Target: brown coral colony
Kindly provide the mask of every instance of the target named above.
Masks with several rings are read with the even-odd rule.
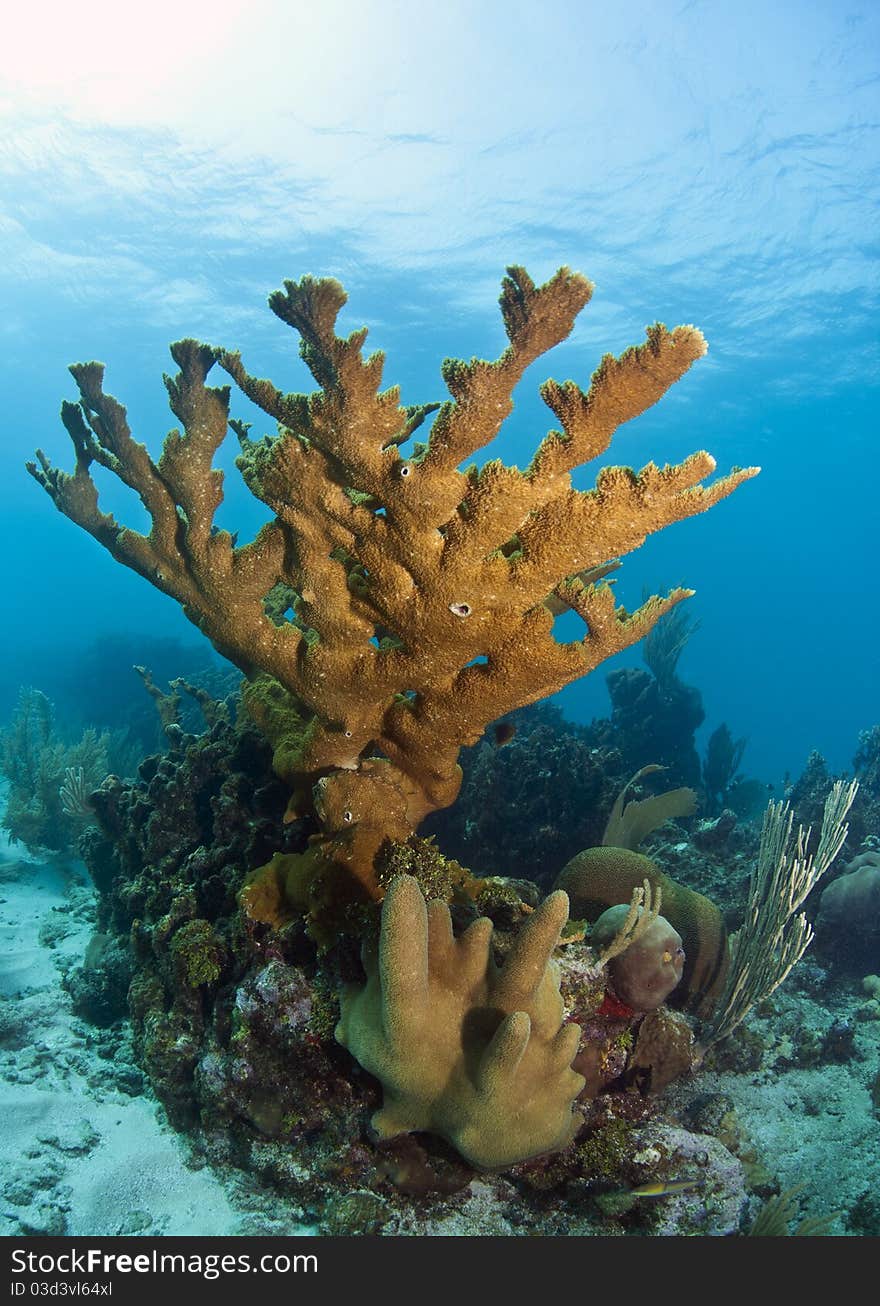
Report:
[[[671,467],[604,468],[591,491],[573,490],[569,473],[606,451],[617,427],[647,409],[706,351],[703,336],[692,326],[648,328],[646,343],[602,360],[586,392],[574,382],[545,381],[540,392],[562,427],[547,434],[525,471],[496,461],[460,467],[494,438],[512,408],[512,391],[528,365],[567,337],[593,290],[587,279],[564,268],[538,287],[521,267],[511,267],[499,299],[509,344],[497,360],[446,360],[441,371],[451,396],[443,405],[400,406],[398,387],[381,390],[383,355],[364,355],[365,328],[341,338],[334,327],[347,296],[336,280],[305,277],[270,296],[270,307],[301,336],[300,352],[320,388],[309,394],[286,393],[247,372],[240,355],[185,339],[171,347],[179,373],[166,381],[171,407],[182,427],[167,436],[158,462],[131,436],[124,408],[103,390],[103,367],[96,362],[72,367],[81,401],[62,405],[62,418],[77,454],[71,474],[53,468],[41,450],[28,468],[64,513],[96,537],[115,557],[181,603],[187,616],[249,679],[244,702],[275,748],[276,768],[292,788],[291,814],[309,808],[320,832],[308,857],[308,874],[330,876],[353,897],[379,898],[374,862],[382,842],[411,836],[428,812],[453,803],[460,785],[459,751],[505,713],[548,696],[639,639],[689,591],[651,598],[632,614],[615,604],[612,589],[591,571],[638,547],[648,534],[712,506],[758,469],[739,469],[705,487],[715,461],[702,451]],[[211,461],[231,425],[242,445],[237,463],[249,488],[275,514],[250,543],[241,545],[213,524],[224,480]],[[100,509],[91,464],[109,469],[138,493],[152,520],[148,535],[129,529]],[[205,385],[215,362],[278,426],[278,434],[256,441],[229,414],[230,388]],[[554,615],[566,607],[584,619],[584,638],[561,643],[553,635]],[[429,438],[404,459],[400,448],[434,411]]]

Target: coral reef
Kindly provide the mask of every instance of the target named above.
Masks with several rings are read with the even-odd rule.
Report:
[[[194,1089],[203,1126],[210,1132],[223,1128],[241,1136],[244,1122],[257,1138],[277,1140],[295,1148],[304,1165],[320,1132],[322,1150],[331,1151],[335,1145],[343,1153],[358,1140],[361,1093],[351,1084],[343,1054],[337,1055],[330,1035],[336,1009],[301,967],[274,956],[263,966],[250,972],[238,987],[231,1007],[204,1042],[196,1065]]]
[[[442,373],[452,398],[440,407],[427,442],[405,458],[400,450],[437,404],[401,408],[396,389],[381,391],[382,355],[363,356],[365,329],[341,338],[334,329],[346,297],[337,281],[306,278],[273,294],[269,305],[302,339],[301,352],[320,389],[310,395],[288,394],[248,373],[238,355],[185,339],[171,347],[180,372],[166,381],[170,404],[183,429],[170,432],[157,464],[131,434],[123,407],[103,389],[103,366],[93,362],[72,367],[81,402],[63,404],[62,417],[76,451],[72,475],[53,468],[41,450],[28,468],[60,510],[96,537],[114,557],[181,603],[187,616],[249,677],[272,676],[301,722],[289,766],[301,777],[290,811],[299,815],[313,785],[321,854],[351,896],[379,897],[373,864],[384,838],[407,838],[428,812],[452,803],[460,785],[458,753],[503,713],[551,694],[642,637],[689,592],[679,589],[628,614],[601,579],[609,559],[638,547],[649,533],[711,507],[757,470],[736,470],[708,487],[700,484],[715,462],[701,451],[675,467],[605,468],[587,493],[571,488],[570,472],[606,451],[616,428],[654,404],[706,349],[694,327],[650,327],[646,344],[603,359],[586,393],[573,382],[546,381],[540,392],[562,425],[543,440],[526,472],[494,461],[460,472],[459,465],[493,439],[512,406],[511,392],[528,365],[566,337],[593,290],[588,281],[564,268],[540,288],[516,266],[503,283],[501,310],[510,345],[495,362],[446,360]],[[241,546],[212,520],[222,497],[222,475],[211,463],[229,425],[230,388],[206,386],[207,373],[218,360],[245,394],[279,423],[279,434],[254,443],[242,423],[234,423],[242,447],[238,465],[249,487],[275,514],[252,542]],[[92,465],[112,472],[138,493],[151,519],[149,535],[124,527],[100,508]],[[581,616],[585,638],[559,644],[551,628],[560,604]]]
[[[99,829],[87,831],[80,849],[99,892],[99,928],[131,939],[133,977],[127,1000],[134,1025],[136,1052],[173,1121],[185,1126],[199,1115],[193,1080],[201,1049],[219,1015],[218,998],[254,955],[238,921],[237,895],[248,872],[266,861],[274,849],[298,847],[299,827],[282,823],[287,797],[285,788],[271,773],[271,747],[253,725],[218,721],[199,738],[171,727],[172,748],[167,756],[146,758],[132,783],[112,777],[92,796]],[[96,977],[87,972],[77,982],[93,988]]]
[[[334,1040],[340,976],[359,994],[363,984],[352,948],[338,947],[320,957],[295,917],[275,928],[256,924],[236,905],[246,876],[278,838],[295,850],[304,834],[298,823],[282,823],[286,789],[271,773],[271,747],[246,719],[238,725],[218,720],[199,738],[171,733],[172,747],[166,758],[147,758],[136,781],[108,784],[95,796],[106,834],[87,839],[84,850],[101,889],[98,923],[133,941],[130,954],[103,934],[95,936],[85,965],[67,983],[81,1013],[100,1025],[115,1018],[128,968],[133,979],[128,993],[136,1056],[177,1128],[198,1130],[216,1155],[283,1185],[325,1224],[351,1191],[373,1191],[383,1204],[385,1233],[414,1193],[441,1203],[470,1183],[473,1171],[435,1136],[364,1139],[364,1121],[380,1107],[382,1088]],[[640,1014],[618,1021],[598,1014],[607,985],[604,965],[566,929],[558,962],[567,1014],[584,1028],[570,1094],[580,1086],[580,1057],[598,1067],[589,1095],[636,1086],[641,1100],[690,1066],[690,1040],[666,1023],[661,1034]],[[495,922],[488,975],[501,974],[526,944],[522,931],[535,921],[538,896],[534,886],[495,877],[467,882],[428,840],[388,846],[379,863],[380,880],[388,884],[411,871],[428,895],[452,899],[452,915],[460,940],[481,911]],[[546,1171],[546,1182],[556,1192],[572,1181],[568,1164]],[[575,1046],[577,1031],[573,1022],[562,1036]],[[538,1218],[537,1207],[519,1217],[528,1223]],[[534,1110],[549,1109],[539,1091]],[[458,899],[449,878],[458,876]],[[352,1228],[360,1217],[350,1208]]]
[[[644,765],[635,776],[627,776],[611,723],[599,720],[586,727],[566,721],[553,703],[522,709],[503,723],[508,733],[499,747],[494,729],[479,746],[463,755],[463,782],[459,798],[451,808],[427,818],[424,829],[436,833],[445,848],[479,874],[491,874],[501,865],[514,877],[526,877],[549,889],[560,869],[582,849],[604,843],[633,848],[664,823],[694,814],[697,800],[694,791],[686,787],[630,799],[636,785],[643,792],[645,777],[666,770],[657,764]]]
[[[875,835],[880,834],[880,724],[871,729],[860,732],[857,751],[853,759],[853,770],[859,782],[859,797],[863,812],[864,829]]]
[[[338,283],[304,278],[272,296],[272,310],[298,333],[317,391],[288,395],[250,374],[237,354],[184,340],[171,348],[180,372],[165,382],[177,421],[156,463],[130,433],[123,407],[104,391],[100,364],[73,367],[81,401],[62,412],[77,455],[70,476],[39,455],[29,469],[58,506],[120,560],[170,596],[245,678],[237,700],[220,670],[216,685],[174,678],[166,691],[142,668],[169,750],[144,760],[132,781],[111,777],[87,797],[99,825],[80,839],[100,900],[87,963],[64,980],[76,1012],[112,1030],[127,994],[135,1054],[174,1125],[191,1133],[208,1155],[276,1187],[325,1233],[407,1232],[557,1232],[735,1233],[745,1206],[743,1165],[721,1143],[660,1120],[659,1092],[688,1074],[705,1051],[676,1005],[706,1015],[724,984],[729,952],[724,916],[706,897],[676,882],[654,862],[725,878],[754,848],[728,811],[699,827],[704,846],[661,821],[694,813],[694,793],[682,788],[629,803],[628,775],[664,766],[679,786],[701,782],[693,735],[703,716],[699,693],[676,678],[678,655],[693,627],[675,605],[690,592],[678,589],[626,613],[604,577],[651,532],[712,506],[756,470],[738,470],[706,487],[714,462],[702,452],[673,467],[605,468],[590,491],[574,491],[570,473],[606,450],[617,427],[657,401],[705,349],[694,328],[649,328],[647,344],[602,361],[587,390],[549,380],[540,391],[559,422],[524,471],[495,462],[460,468],[498,433],[524,368],[568,335],[592,288],[565,268],[542,287],[512,267],[500,300],[509,346],[495,362],[446,360],[447,403],[401,408],[397,389],[381,390],[382,355],[364,355],[365,331],[336,334],[345,295]],[[612,721],[571,728],[538,701],[652,631],[650,669],[611,676]],[[230,425],[240,441],[239,470],[274,516],[249,544],[214,526],[223,481],[212,460]],[[151,519],[148,535],[124,527],[99,507],[95,468],[137,490]],[[787,938],[762,877],[748,920],[767,915],[775,982],[802,950],[803,926]],[[206,385],[216,363],[279,428],[260,441],[229,415],[231,388]],[[794,1049],[842,1065],[858,1044],[844,1020]],[[560,643],[555,618],[572,612],[583,620],[584,638]],[[739,1023],[738,989],[724,998],[719,1038]],[[753,1004],[767,986],[747,971],[741,983]],[[568,859],[559,881],[573,898],[539,892]],[[427,443],[411,438],[438,408]],[[66,802],[89,788],[70,775]],[[650,835],[652,858],[631,850]]]
[[[645,775],[665,769],[657,764],[651,764],[642,768],[625,785],[617,797],[606,824],[601,843],[606,846],[636,850],[648,835],[670,820],[693,815],[697,805],[697,795],[692,789],[685,787],[666,791],[640,799],[626,800],[632,786]]]
[[[125,777],[132,776],[142,757],[162,747],[160,724],[148,698],[139,692],[136,664],[145,664],[158,684],[185,673],[188,680],[209,689],[216,698],[236,688],[241,674],[229,667],[225,670],[211,647],[204,641],[187,643],[147,631],[105,631],[80,648],[70,647],[55,669],[39,682],[53,700],[58,724],[68,734],[78,733],[88,726],[112,732],[122,729],[131,742],[134,764],[121,768],[115,758],[112,769]],[[198,724],[195,710],[184,715],[183,723],[188,730]],[[221,678],[233,672],[235,683],[221,690]]]
[[[586,850],[563,868],[556,885],[568,892],[575,911],[590,919],[601,905],[617,903],[642,879],[662,895],[665,908],[674,925],[680,924],[686,954],[679,999],[701,1015],[700,1055],[732,1034],[754,1005],[770,996],[802,957],[813,939],[813,929],[801,907],[842,850],[848,833],[847,816],[858,789],[857,781],[848,785],[835,781],[826,800],[814,851],[809,851],[812,829],[794,825],[794,813],[788,803],[770,803],[765,814],[756,864],[750,882],[744,921],[728,942],[719,910],[708,900],[661,874],[649,859],[629,850],[607,847]]]
[[[0,908],[15,958],[43,958],[21,997],[0,1000],[0,1082],[6,1085],[4,1107],[29,1101],[33,1109],[5,1136],[0,1179],[2,1233],[18,1236],[289,1235],[293,1232],[382,1236],[628,1236],[736,1234],[747,1203],[746,1166],[710,1128],[681,1127],[653,1094],[643,1096],[643,1071],[631,1089],[615,1088],[597,1097],[581,1134],[569,1148],[501,1172],[475,1172],[438,1137],[413,1134],[376,1142],[365,1123],[381,1102],[381,1089],[333,1039],[333,993],[316,975],[300,929],[269,936],[255,929],[249,973],[214,993],[214,1016],[205,1029],[193,1081],[199,1124],[180,1139],[170,1137],[134,1063],[128,1022],[95,1028],[71,1013],[69,999],[49,977],[83,954],[94,929],[94,894],[83,884],[72,899],[63,874],[40,869],[54,881],[54,891],[12,870]],[[563,987],[591,1002],[589,950],[574,941],[558,950]],[[63,922],[75,931],[54,949],[37,948],[37,933]],[[855,1190],[871,1190],[873,1148],[861,1146],[866,1158]],[[859,1061],[835,1068],[848,1084],[855,1073],[873,1077],[873,1065]],[[92,967],[104,966],[106,938],[88,946]],[[819,1128],[834,1118],[824,1111],[815,1121]],[[857,1217],[866,1225],[868,1201]]]
[[[751,879],[744,923],[730,938],[730,960],[723,989],[701,1032],[701,1045],[705,1050],[726,1038],[737,1028],[754,1005],[769,998],[802,958],[814,935],[805,912],[799,910],[841,851],[848,833],[847,816],[859,787],[856,781],[847,785],[839,781],[833,785],[825,803],[815,851],[807,852],[813,830],[799,826],[795,831],[793,811],[788,803],[770,803],[765,814],[756,866]]]
[[[804,1100],[800,1117],[793,1117],[780,1088],[779,1109],[790,1130],[807,1114],[832,1126],[819,1083],[790,1079],[838,1070],[850,1096],[867,1098],[877,1075],[875,1049],[880,1022],[857,1014],[868,992],[815,1009],[800,994],[827,990],[828,979],[809,961],[718,1048],[696,1078],[688,1074],[699,1056],[688,1020],[668,1007],[624,1015],[609,1005],[609,971],[576,920],[565,927],[554,957],[567,1020],[583,1030],[571,1069],[587,1081],[574,1110],[583,1125],[569,1147],[518,1163],[501,1174],[476,1169],[437,1134],[416,1132],[378,1140],[367,1122],[382,1106],[383,1086],[334,1040],[340,979],[360,993],[365,982],[353,946],[342,942],[320,955],[293,912],[277,929],[256,923],[237,908],[241,885],[281,845],[283,857],[301,852],[312,826],[283,820],[288,789],[272,772],[272,744],[244,717],[236,723],[217,718],[199,739],[171,726],[167,756],[147,759],[135,781],[110,784],[96,796],[109,828],[101,845],[94,832],[87,841],[103,884],[99,927],[132,936],[130,998],[137,1056],[172,1119],[216,1165],[245,1173],[241,1186],[327,1233],[502,1233],[727,1234],[745,1231],[746,1183],[754,1206],[775,1191],[765,1155],[715,1119],[676,1117],[676,1095],[723,1080],[763,1104],[781,1075]],[[385,846],[376,864],[383,887],[402,874],[416,875],[425,895],[450,899],[453,930],[460,940],[479,913],[491,916],[493,963],[502,968],[540,897],[534,885],[492,877],[479,881],[448,862],[430,840]],[[701,853],[675,828],[651,836],[651,858],[699,883],[736,867],[737,884],[756,850],[751,833],[732,828]],[[124,949],[98,934],[89,950],[88,967],[68,985],[83,1014],[102,1023],[118,1011]],[[864,1200],[847,1220],[855,1232],[871,1222]],[[376,957],[374,918],[364,914],[359,925]],[[822,1214],[821,1196],[810,1199],[809,1214]],[[643,869],[644,857],[623,849]]]
[[[702,780],[710,811],[714,814],[720,813],[729,800],[729,792],[734,783],[747,743],[745,738],[734,740],[726,723],[721,723],[709,737],[702,766]]]
[[[596,742],[619,751],[626,774],[636,773],[633,779],[652,770],[663,769],[676,784],[699,788],[700,771],[694,736],[705,716],[700,692],[680,679],[676,673],[679,658],[687,642],[700,625],[681,607],[669,611],[652,627],[642,644],[642,656],[651,674],[637,668],[622,668],[609,673],[606,681],[612,705],[610,722],[594,722],[593,733]]]
[[[579,919],[595,921],[608,908],[629,900],[633,890],[647,879],[655,891],[661,891],[664,914],[682,939],[685,955],[682,977],[672,1001],[698,1011],[710,1009],[724,981],[727,963],[727,932],[721,914],[713,901],[666,876],[649,857],[628,849],[599,847],[585,850],[568,863],[557,878],[556,886],[568,894],[573,915]]]
[[[612,704],[610,723],[596,742],[617,748],[621,755],[625,772],[628,776],[650,764],[661,764],[667,772],[667,781],[697,789],[700,785],[700,764],[693,736],[705,717],[700,691],[674,678],[665,686],[641,668],[621,668],[607,675],[607,684]]]
[[[54,730],[52,706],[45,694],[35,689],[23,689],[11,724],[0,740],[0,770],[10,784],[2,825],[13,840],[20,842],[32,853],[42,850],[69,856],[73,853],[77,839],[92,816],[87,794],[100,784],[110,770],[109,751],[113,739],[106,731],[100,735],[90,727],[76,743],[65,743]]]
[[[103,1028],[111,1026],[128,1015],[128,992],[132,977],[132,960],[127,938],[121,939],[110,934],[97,933],[92,936],[81,966],[70,969],[64,977],[63,985],[70,997],[74,1013],[92,1025]]]
[[[582,848],[601,842],[606,817],[624,778],[620,756],[611,748],[596,747],[589,728],[568,723],[554,704],[546,703],[522,709],[505,720],[512,736],[500,747],[494,730],[476,747],[462,754],[463,783],[455,805],[428,817],[422,829],[435,834],[448,853],[480,874],[490,875],[502,867],[509,876],[527,878],[549,888],[559,869]]]
[[[662,691],[668,694],[679,682],[676,672],[679,659],[684,648],[699,626],[699,621],[692,618],[685,608],[679,607],[668,613],[656,623],[642,643],[642,656]]]
[[[791,807],[796,824],[812,830],[812,848],[814,849],[823,818],[824,807],[835,783],[850,783],[851,777],[848,773],[832,774],[822,754],[815,749],[809,754],[802,773],[792,782],[787,775],[784,797]],[[851,858],[867,839],[879,829],[877,821],[880,816],[876,792],[870,788],[873,773],[869,762],[870,747],[864,731],[861,736],[862,748],[856,755],[854,767],[859,784],[849,812],[846,853]],[[861,781],[862,770],[868,780],[868,788],[863,791]]]

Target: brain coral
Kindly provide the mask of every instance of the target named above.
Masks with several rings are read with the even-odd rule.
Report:
[[[856,965],[874,960],[877,946],[880,941],[880,853],[871,851],[859,855],[849,865],[845,874],[832,882],[822,893],[817,924],[818,941],[827,948],[840,944],[845,945],[844,957]]]

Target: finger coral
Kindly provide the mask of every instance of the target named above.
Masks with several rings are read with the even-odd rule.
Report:
[[[350,894],[380,898],[374,865],[383,838],[405,839],[430,811],[452,804],[460,786],[459,750],[476,742],[489,722],[557,691],[644,635],[690,591],[649,598],[634,614],[617,605],[602,574],[608,561],[638,547],[648,534],[711,507],[758,469],[735,470],[707,487],[701,482],[716,466],[708,452],[695,453],[676,466],[606,467],[588,492],[573,489],[569,473],[606,451],[616,428],[653,405],[706,349],[696,328],[651,326],[644,344],[603,358],[586,392],[573,381],[546,380],[540,392],[561,425],[546,436],[526,470],[497,461],[461,467],[494,438],[513,407],[512,391],[531,362],[565,339],[592,293],[591,282],[565,268],[537,287],[522,267],[509,268],[499,301],[509,344],[497,360],[445,360],[441,371],[451,397],[443,405],[400,406],[398,388],[382,389],[383,354],[364,356],[365,328],[341,337],[335,327],[347,296],[336,280],[305,277],[270,296],[270,308],[301,337],[300,352],[320,388],[309,394],[287,393],[248,372],[239,354],[187,339],[170,347],[179,373],[165,378],[171,407],[181,426],[167,435],[158,462],[133,438],[123,406],[103,389],[104,366],[94,362],[71,367],[81,398],[61,408],[77,459],[70,475],[52,466],[42,450],[27,467],[60,510],[89,532],[119,561],[180,602],[186,615],[251,680],[255,720],[268,722],[280,772],[294,789],[290,817],[308,808],[321,833],[310,866],[322,859]],[[223,474],[211,464],[230,424],[241,442],[238,466],[251,492],[271,509],[272,519],[245,545],[213,522],[223,494]],[[111,472],[138,494],[152,522],[146,534],[124,526],[99,506],[92,466]],[[230,387],[205,384],[215,362],[224,368],[243,393],[277,423],[277,434],[253,441],[245,424],[229,418]],[[584,637],[561,643],[553,635],[554,614],[565,608],[583,618]],[[429,414],[436,412],[429,438],[406,455],[403,447]]]
[[[580,1028],[564,1023],[558,971],[551,958],[569,911],[565,893],[553,893],[530,917],[500,969],[494,964],[491,945],[492,923],[480,917],[456,940],[447,906],[437,900],[427,905],[414,878],[400,875],[392,884],[384,900],[379,948],[365,949],[366,986],[348,989],[335,1036],[384,1087],[384,1104],[371,1123],[383,1139],[414,1130],[441,1134],[473,1165],[494,1170],[566,1146],[573,1138],[578,1121],[572,1106],[585,1081],[570,1068],[578,1046]]]

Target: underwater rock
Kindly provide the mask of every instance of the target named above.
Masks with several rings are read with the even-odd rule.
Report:
[[[321,1130],[330,1138],[345,1134],[355,1139],[359,1131],[360,1099],[342,1070],[343,1057],[331,1040],[333,1013],[301,969],[277,958],[250,973],[236,990],[225,1045],[217,1037],[224,1031],[213,1028],[200,1055],[195,1076],[195,1091],[202,1120],[212,1128],[220,1121],[246,1120],[261,1136],[294,1144]]]
[[[826,957],[833,958],[836,965],[846,970],[861,972],[876,961],[880,939],[880,852],[869,850],[860,854],[844,868],[843,874],[829,884],[821,894],[816,929],[817,945]]]
[[[625,1074],[626,1083],[635,1085],[643,1095],[660,1093],[665,1087],[692,1071],[695,1059],[693,1030],[687,1020],[679,1013],[663,1006],[648,1013],[639,1023],[632,1052],[628,1059]]]
[[[323,1232],[330,1236],[378,1235],[393,1217],[393,1209],[383,1197],[369,1190],[357,1189],[344,1195],[332,1205],[325,1217]]]
[[[719,815],[713,818],[702,820],[698,823],[692,834],[692,840],[695,846],[703,850],[717,850],[725,847],[737,824],[737,816],[735,812],[729,809],[723,809]]]
[[[701,767],[694,740],[694,734],[705,718],[700,692],[675,678],[663,688],[654,677],[640,668],[622,668],[609,674],[606,679],[612,705],[608,743],[621,753],[624,771],[629,775],[652,762],[666,767],[664,781],[669,787],[684,786],[700,789]]]
[[[95,1026],[109,1026],[128,1015],[128,991],[132,976],[132,960],[127,943],[106,934],[93,935],[82,966],[73,968],[64,976],[63,986],[70,995],[74,1013]]]
[[[682,1128],[658,1123],[645,1130],[644,1143],[661,1151],[663,1172],[670,1180],[693,1175],[702,1181],[695,1188],[654,1204],[650,1232],[655,1236],[729,1236],[738,1233],[747,1203],[746,1181],[742,1162],[715,1137],[692,1133]]]
[[[833,1022],[822,1038],[820,1053],[822,1061],[838,1064],[845,1063],[858,1055],[855,1038],[856,1033],[854,1025],[848,1020],[844,1018],[839,1018]]]

